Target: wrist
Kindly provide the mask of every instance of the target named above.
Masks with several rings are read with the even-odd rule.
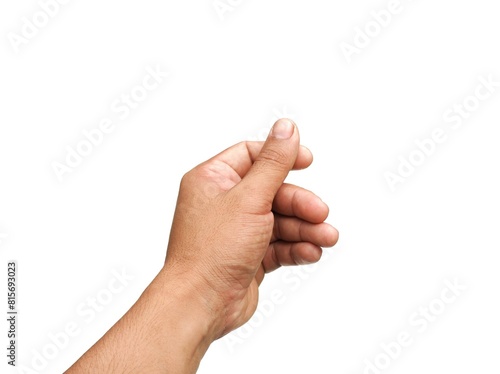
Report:
[[[158,327],[162,332],[161,336],[165,337],[164,343],[169,357],[177,357],[182,361],[199,363],[212,342],[220,336],[220,324],[217,318],[219,314],[215,307],[212,297],[207,294],[205,286],[199,281],[191,277],[186,277],[168,268],[164,267],[148,288],[152,298],[158,300],[157,312],[158,316]]]

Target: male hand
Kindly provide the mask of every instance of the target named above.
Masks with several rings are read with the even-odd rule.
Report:
[[[93,346],[69,369],[66,373],[133,373],[137,372],[187,374],[195,373],[204,354],[212,342],[248,321],[256,310],[258,298],[258,287],[265,274],[283,265],[296,265],[314,263],[321,257],[322,247],[334,246],[338,238],[337,230],[324,222],[328,215],[328,207],[314,194],[299,187],[283,183],[289,171],[308,167],[312,161],[312,154],[299,144],[299,134],[295,125],[288,120],[279,120],[265,144],[257,142],[241,143],[225,151],[187,173],[182,180],[165,263],[164,267],[128,312]]]
[[[302,265],[317,262],[321,256],[323,247],[332,247],[338,240],[338,231],[324,222],[330,209],[323,201],[311,192],[296,186],[283,183],[290,170],[305,169],[312,163],[312,155],[308,149],[301,146],[298,129],[290,120],[282,119],[275,124],[266,142],[243,142],[232,147],[198,166],[186,174],[181,183],[177,207],[173,222],[164,271],[174,275],[202,300],[207,312],[213,319],[215,340],[247,322],[256,310],[258,299],[258,287],[266,274],[284,265]]]

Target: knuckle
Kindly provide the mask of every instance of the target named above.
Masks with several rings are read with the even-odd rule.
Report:
[[[196,171],[192,170],[183,175],[180,183],[181,189],[186,189],[191,187],[196,184],[196,179],[195,172]]]
[[[288,167],[289,161],[289,157],[287,153],[283,150],[274,148],[269,148],[262,151],[259,156],[259,161],[263,163],[268,164],[275,165],[281,168]]]
[[[191,177],[190,172],[188,172],[184,174],[181,179],[181,185],[184,185],[189,184]]]

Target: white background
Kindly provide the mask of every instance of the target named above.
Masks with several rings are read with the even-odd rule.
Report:
[[[443,120],[443,113],[476,92],[480,76],[500,81],[499,5],[492,0],[401,0],[401,11],[348,62],[340,46],[342,42],[353,44],[357,26],[362,30],[373,17],[370,12],[387,9],[389,1],[247,0],[236,4],[220,18],[210,1],[69,1],[16,53],[8,33],[22,34],[23,16],[30,20],[41,9],[37,1],[19,0],[0,4],[1,43],[0,48],[0,261],[5,280],[8,259],[18,262],[18,363],[32,369],[32,358],[52,343],[48,335],[63,331],[67,324],[74,321],[81,331],[51,358],[40,373],[61,373],[103,334],[129,308],[162,266],[180,179],[184,172],[236,142],[260,137],[279,116],[289,116],[298,123],[303,143],[313,151],[316,160],[310,170],[294,173],[289,180],[314,191],[332,207],[329,221],[340,230],[340,242],[318,266],[296,274],[285,268],[268,277],[262,288],[262,300],[277,292],[283,295],[263,319],[253,321],[254,328],[214,343],[202,363],[199,373],[360,373],[384,351],[381,347],[406,330],[414,340],[381,373],[499,373],[498,353],[500,349],[499,240],[499,88],[455,130]],[[82,130],[96,128],[103,117],[112,119],[116,129],[60,183],[51,165],[65,160],[67,146],[75,148],[83,139]],[[400,156],[408,158],[418,139],[428,138],[436,127],[445,130],[447,138],[393,193],[383,174],[397,171]],[[149,65],[171,73],[123,122],[111,108],[112,102],[141,83]],[[441,295],[447,278],[467,287],[423,333],[409,323],[409,318]],[[106,289],[114,269],[135,277],[88,323],[78,310],[87,299]],[[2,353],[0,372],[27,373],[9,369]],[[2,347],[7,344],[6,332],[1,334]]]

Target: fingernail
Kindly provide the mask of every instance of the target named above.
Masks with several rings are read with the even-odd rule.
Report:
[[[272,130],[272,134],[275,138],[283,140],[291,138],[293,134],[294,130],[294,126],[291,122],[291,121],[286,119],[282,119],[275,123]]]

